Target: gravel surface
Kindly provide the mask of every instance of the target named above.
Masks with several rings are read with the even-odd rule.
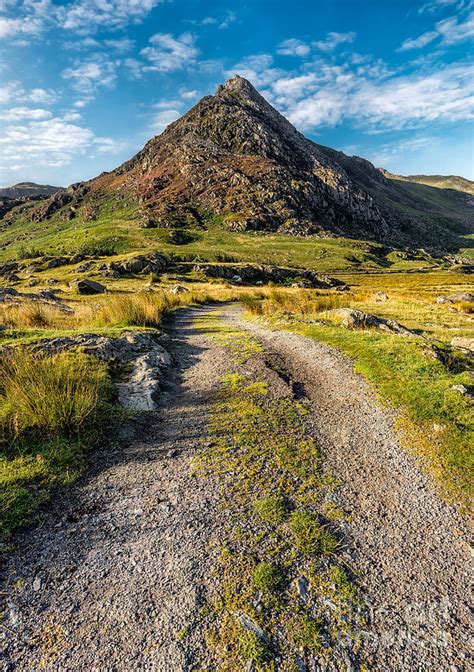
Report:
[[[199,656],[202,645],[199,609],[213,560],[213,542],[218,536],[217,494],[201,480],[190,477],[190,460],[205,435],[209,402],[226,367],[227,353],[204,338],[191,324],[199,309],[178,313],[170,327],[171,338],[162,340],[177,366],[170,372],[161,408],[119,431],[106,451],[94,454],[94,471],[69,491],[60,492],[42,525],[17,537],[15,551],[2,571],[2,589],[8,611],[0,629],[4,670],[149,670],[164,672],[191,669],[193,656]]]
[[[266,349],[278,353],[284,360],[293,380],[297,381],[316,407],[315,423],[327,466],[342,481],[337,493],[338,504],[350,515],[348,530],[354,563],[370,614],[370,621],[364,637],[364,647],[376,670],[412,671],[417,670],[455,671],[472,669],[472,621],[470,617],[470,592],[472,572],[472,548],[466,523],[453,507],[441,501],[417,461],[400,447],[393,425],[395,414],[379,405],[364,379],[354,372],[350,359],[332,347],[298,335],[274,330],[243,319],[241,309],[233,307],[228,312],[228,320],[237,327],[247,329],[259,339]]]
[[[216,549],[224,527],[217,489],[191,476],[190,460],[205,440],[209,405],[222,374],[229,368],[229,353],[194,328],[193,318],[214,308],[188,310],[175,314],[161,343],[174,359],[159,408],[117,431],[107,449],[95,451],[92,471],[69,491],[60,491],[40,526],[16,536],[16,548],[2,568],[2,595],[7,607],[0,631],[4,670],[84,670],[176,672],[194,669],[194,662],[205,658],[200,608],[211,581]],[[225,310],[224,319],[255,334],[267,350],[282,357],[294,383],[294,392],[309,396],[315,408],[314,424],[329,467],[342,481],[336,493],[337,503],[350,514],[347,530],[353,567],[357,569],[370,616],[362,647],[374,670],[401,672],[431,670],[452,672],[472,670],[468,657],[469,633],[468,608],[469,551],[467,526],[453,508],[440,501],[414,459],[400,449],[393,427],[393,414],[378,405],[365,381],[353,371],[349,358],[330,347],[296,335],[273,330],[244,320],[240,309],[232,305]]]

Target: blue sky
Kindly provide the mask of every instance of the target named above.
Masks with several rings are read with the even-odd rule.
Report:
[[[134,154],[146,141],[233,74],[247,76],[262,94],[310,138],[351,154],[357,154],[400,174],[426,173],[459,174],[474,179],[473,152],[474,80],[472,66],[474,27],[474,0],[349,0],[245,0],[222,2],[206,0],[0,0],[0,35],[2,39],[0,103],[0,185],[29,180],[65,185],[110,170]]]

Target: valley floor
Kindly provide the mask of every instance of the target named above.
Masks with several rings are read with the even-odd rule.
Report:
[[[40,527],[17,535],[15,550],[2,570],[6,617],[0,627],[5,670],[151,670],[159,672],[240,668],[208,634],[225,615],[208,607],[217,594],[227,591],[217,568],[235,513],[223,497],[223,488],[231,481],[219,481],[219,474],[196,475],[194,460],[217,440],[211,429],[215,400],[225,375],[257,371],[262,383],[279,390],[277,397],[307,410],[306,430],[322,452],[322,480],[334,481],[334,487],[324,495],[326,503],[344,514],[332,522],[340,542],[337,561],[353,579],[361,598],[347,643],[331,643],[333,655],[329,663],[320,647],[296,641],[293,661],[277,654],[274,661],[247,648],[247,670],[392,670],[398,672],[437,669],[451,672],[468,670],[469,607],[468,603],[469,535],[464,521],[454,508],[440,500],[414,458],[401,449],[393,425],[394,415],[379,405],[364,379],[353,371],[349,358],[325,344],[245,320],[239,306],[181,310],[170,319],[165,345],[176,364],[169,373],[160,407],[121,428],[106,450],[95,452],[95,467],[70,491],[59,494]],[[289,585],[285,609],[302,599],[299,615],[340,608],[317,590],[317,579],[313,578],[295,594]],[[216,339],[216,321],[235,333],[246,333],[260,345],[239,363],[224,337]],[[309,565],[294,552],[285,557],[287,574],[298,581],[299,571],[308,574]],[[276,627],[270,648],[285,651],[286,641]],[[240,480],[238,471],[224,474],[226,479]],[[259,595],[251,622],[257,621]],[[284,367],[278,385],[275,371]]]

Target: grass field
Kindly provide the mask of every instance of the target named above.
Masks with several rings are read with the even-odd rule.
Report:
[[[169,229],[163,228],[143,229],[135,207],[125,201],[118,210],[106,203],[101,208],[100,217],[95,221],[84,220],[80,214],[71,221],[65,221],[56,213],[51,219],[38,223],[30,221],[28,211],[17,217],[3,220],[0,226],[0,261],[16,259],[23,256],[56,255],[106,250],[117,255],[133,252],[143,253],[158,250],[191,261],[231,261],[264,263],[313,269],[325,272],[389,269],[399,270],[434,267],[438,262],[424,252],[420,252],[417,259],[406,259],[400,254],[377,243],[343,238],[302,238],[262,232],[233,232],[226,230],[221,221],[209,220],[204,228],[185,228],[190,240],[186,245],[171,244]],[[471,253],[470,242],[466,237],[465,255]]]

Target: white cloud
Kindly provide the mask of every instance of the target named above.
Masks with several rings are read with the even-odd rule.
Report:
[[[230,11],[229,11],[224,19],[219,25],[219,29],[224,30],[228,28],[229,28],[229,26],[237,21],[237,16],[234,12]]]
[[[29,102],[37,104],[51,104],[55,102],[57,97],[54,91],[37,88],[25,90],[19,81],[11,81],[4,84],[0,89],[0,104],[5,104],[11,101],[15,103],[25,103]]]
[[[187,100],[192,100],[198,97],[198,91],[194,89],[192,90],[188,90],[184,88],[181,88],[179,92],[182,99]]]
[[[199,52],[194,43],[194,38],[192,34],[186,33],[176,37],[168,33],[157,33],[151,37],[149,41],[152,46],[147,47],[141,50],[140,55],[144,57],[149,63],[143,67],[143,71],[151,71],[168,72],[182,69],[195,62]]]
[[[259,87],[265,87],[286,74],[284,71],[272,67],[273,61],[273,57],[269,54],[256,54],[246,57],[237,63],[225,73],[230,77],[237,74],[251,81],[254,86]]]
[[[421,48],[425,46],[430,43],[440,35],[437,31],[429,31],[422,34],[416,38],[409,38],[404,41],[399,48],[398,51],[402,51],[414,49]]]
[[[62,73],[63,79],[71,80],[73,88],[84,96],[89,97],[100,87],[110,87],[116,82],[116,69],[117,63],[97,56],[95,60],[88,60],[84,62],[76,62],[74,67],[65,69]]]
[[[0,37],[12,37],[20,35],[38,35],[50,28],[59,27],[67,31],[82,35],[89,35],[95,33],[104,28],[108,31],[120,30],[131,24],[140,23],[154,8],[166,0],[74,0],[65,4],[48,0],[24,0],[20,3],[6,2],[4,0],[1,6],[1,10],[14,15],[0,17]]]
[[[436,24],[436,28],[439,34],[441,35],[443,44],[450,45],[464,41],[474,37],[474,12],[471,12],[467,17],[465,21],[459,21],[458,17],[451,17]]]
[[[434,138],[421,136],[401,141],[397,141],[383,144],[376,150],[364,149],[360,152],[363,156],[367,156],[374,165],[383,166],[390,165],[394,158],[401,155],[404,156],[408,153],[416,152],[434,142]]]
[[[335,65],[320,61],[305,66],[313,71],[294,77],[280,77],[269,84],[270,97],[281,111],[301,130],[309,130],[324,126],[334,126],[346,120],[352,121],[371,132],[380,130],[417,128],[430,123],[460,121],[474,118],[474,83],[470,66],[466,63],[451,64],[423,74],[400,75],[383,68],[372,68],[369,64],[353,66],[349,64]]]
[[[59,118],[54,118],[48,120],[31,122],[23,125],[11,125],[6,127],[0,139],[0,147],[3,158],[9,163],[23,160],[26,155],[30,163],[34,163],[40,166],[52,166],[57,167],[67,165],[76,154],[83,154],[91,144],[94,138],[94,134],[91,130],[68,123]]]
[[[311,49],[309,45],[302,41],[298,39],[294,38],[290,38],[280,43],[277,48],[277,53],[284,55],[304,57],[309,55]]]
[[[167,110],[163,110],[157,113],[154,117],[151,125],[151,129],[155,134],[159,134],[171,123],[176,120],[181,116],[179,111],[175,109],[169,109]]]
[[[419,8],[418,11],[419,14],[428,13],[434,13],[443,8],[449,6],[456,5],[461,9],[465,2],[458,0],[432,0],[426,3]]]
[[[132,23],[140,23],[152,9],[163,2],[163,0],[78,0],[63,6],[57,7],[56,11],[57,21],[65,30],[70,30],[82,34],[88,34],[96,32],[105,27],[108,31],[121,29]]]
[[[134,41],[127,37],[123,37],[119,39],[109,39],[104,42],[105,46],[116,51],[120,53],[125,53],[133,49],[134,45]]]
[[[6,125],[0,138],[0,153],[5,163],[3,170],[9,172],[26,168],[25,157],[28,157],[28,166],[34,165],[36,170],[43,168],[59,168],[69,165],[75,157],[86,154],[93,149],[101,153],[114,153],[122,149],[122,144],[110,138],[96,137],[92,130],[69,122],[66,114],[64,118],[58,117],[41,120],[32,120],[22,124],[12,124]]]
[[[49,111],[41,108],[36,108],[16,107],[0,112],[0,119],[7,122],[20,120],[21,119],[38,120],[50,118],[53,114]]]
[[[397,51],[402,51],[424,47],[437,38],[441,38],[441,44],[446,45],[451,45],[459,43],[474,37],[474,12],[470,12],[463,20],[458,16],[453,16],[437,22],[434,30],[426,32],[416,38],[409,38],[405,40]]]
[[[329,32],[324,40],[315,42],[314,41],[313,46],[322,51],[326,52],[330,52],[336,49],[338,45],[345,43],[353,43],[357,34],[354,32],[341,33],[337,32]]]

